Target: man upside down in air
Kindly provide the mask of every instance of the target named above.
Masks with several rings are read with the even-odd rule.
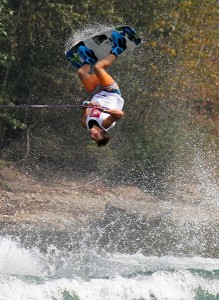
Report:
[[[92,98],[90,102],[85,102],[82,111],[82,115],[81,119],[83,127],[89,130],[90,136],[93,140],[95,140],[98,146],[104,146],[109,142],[110,138],[108,130],[115,126],[116,121],[123,117],[124,113],[122,110],[124,102],[118,85],[110,75],[106,72],[106,68],[110,66],[114,61],[126,48],[126,41],[124,37],[117,32],[112,32],[112,40],[113,44],[112,49],[106,57],[98,62],[96,57],[93,51],[85,46],[80,46],[78,49],[78,54],[84,61],[82,65],[78,70],[78,75],[83,85]],[[72,53],[70,49],[66,54],[67,58],[71,61]],[[90,74],[91,68],[93,66],[94,74]]]

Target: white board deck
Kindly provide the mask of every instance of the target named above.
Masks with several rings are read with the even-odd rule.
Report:
[[[141,44],[142,41],[140,37],[136,31],[132,28],[128,26],[124,25],[125,26],[114,27],[116,28],[110,28],[100,32],[98,32],[75,43],[75,44],[71,45],[72,47],[68,49],[65,53],[66,54],[70,49],[71,51],[71,58],[68,57],[69,60],[76,69],[77,69],[82,65],[83,61],[80,57],[77,52],[78,47],[82,45],[87,46],[88,48],[93,50],[95,54],[98,59],[98,61],[102,59],[108,54],[109,54],[111,49],[112,49],[112,40],[111,38],[112,32],[116,31],[123,35],[126,40],[126,49],[123,53],[131,50],[137,46]]]

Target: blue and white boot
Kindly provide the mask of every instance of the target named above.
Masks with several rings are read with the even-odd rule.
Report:
[[[82,64],[80,60],[75,54],[75,52],[71,49],[67,51],[66,54],[67,59],[69,60],[72,65],[73,66],[78,69],[80,68]]]
[[[110,52],[110,53],[115,55],[117,57],[122,53],[123,53],[126,48],[126,40],[122,35],[117,32],[113,32],[112,35],[112,40],[113,44],[112,49]]]
[[[85,46],[79,46],[78,50],[77,51],[80,57],[84,60],[83,65],[86,64],[90,64],[92,66],[96,63],[98,59],[95,55],[94,51]]]
[[[127,26],[126,25],[123,29],[123,34],[126,35],[127,35],[128,39],[133,42],[137,45],[139,45],[141,43],[141,39],[137,32],[133,29]]]

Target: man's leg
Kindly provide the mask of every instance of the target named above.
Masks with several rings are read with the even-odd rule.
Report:
[[[114,79],[107,73],[105,69],[109,66],[115,61],[116,57],[114,54],[109,54],[103,59],[97,63],[94,67],[94,72],[99,80],[101,85],[106,86],[108,86],[114,83]]]
[[[91,65],[89,64],[85,64],[81,66],[77,73],[81,81],[87,92],[92,93],[92,94],[98,92],[104,88],[105,87],[110,90],[115,89],[119,89],[118,85],[116,83],[112,77],[107,73],[105,69],[113,63],[116,58],[117,57],[113,54],[109,54],[102,60],[97,63],[94,67],[94,72],[95,74],[90,75]],[[101,84],[102,88],[98,88]]]
[[[95,74],[90,75],[91,67],[96,63],[97,59],[93,51],[84,46],[80,46],[78,49],[78,54],[79,52],[80,57],[84,59],[84,63],[83,64],[79,69],[77,73],[83,85],[87,92],[92,94],[95,93],[97,88],[100,84],[99,80]]]
[[[87,92],[92,94],[100,83],[100,82],[96,75],[94,74],[91,75],[90,73],[91,65],[87,64],[85,64],[81,66],[77,73],[77,74],[81,81],[83,85]]]
[[[87,79],[91,76],[90,72],[91,66],[90,64],[85,64],[83,65],[78,69],[77,74],[81,81]]]
[[[112,35],[112,43],[113,41],[112,49],[109,55],[108,55],[102,60],[98,62],[97,63],[94,67],[94,71],[99,80],[101,84],[102,85],[108,89],[119,89],[118,86],[112,77],[107,73],[105,69],[112,64],[117,57],[126,49],[126,41],[124,37],[117,32],[113,32]]]
[[[90,49],[85,46],[79,46],[78,51],[79,55],[85,60],[78,72],[78,75],[82,82],[86,90],[90,93],[94,93],[98,92],[98,86],[101,85],[107,90],[114,90],[120,94],[119,88],[117,84],[111,76],[107,73],[105,69],[112,64],[117,57],[126,49],[126,41],[124,37],[117,32],[112,32],[112,38],[113,44],[111,52],[105,58],[98,62],[94,52]],[[90,68],[94,65],[94,74],[90,75]]]

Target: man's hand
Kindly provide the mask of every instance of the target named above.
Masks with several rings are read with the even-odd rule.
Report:
[[[91,106],[91,102],[89,101],[83,101],[83,107]]]
[[[109,109],[105,108],[104,108],[101,106],[100,106],[96,108],[102,112],[107,113],[109,114]]]
[[[94,107],[101,108],[102,106],[98,103],[96,102],[84,101],[83,104],[84,107]]]

